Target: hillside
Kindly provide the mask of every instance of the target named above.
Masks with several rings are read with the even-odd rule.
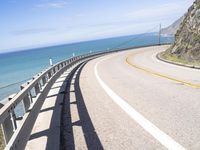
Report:
[[[177,31],[180,25],[184,18],[185,17],[182,17],[180,18],[174,22],[174,23],[169,26],[165,28],[161,29],[161,34],[166,35],[175,35],[175,34]]]
[[[163,54],[163,57],[167,58],[174,57],[176,57],[176,59],[183,60],[190,63],[193,62],[200,62],[200,0],[196,0],[193,4],[188,10],[188,11],[184,17],[183,21],[179,27],[175,35],[175,41],[173,45]]]

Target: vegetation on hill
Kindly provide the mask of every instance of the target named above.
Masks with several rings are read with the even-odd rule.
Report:
[[[166,59],[169,59],[180,62],[192,64],[199,64],[200,60],[200,0],[196,0],[193,4],[188,10],[188,11],[184,17],[184,18],[175,35],[175,41],[173,45],[165,52],[161,54],[162,57]]]

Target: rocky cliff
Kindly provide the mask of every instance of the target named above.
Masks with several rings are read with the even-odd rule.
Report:
[[[188,11],[184,17],[183,21],[180,26],[175,35],[175,43],[171,46],[170,51],[171,54],[175,54],[178,57],[184,59],[188,61],[199,60],[200,62],[200,0],[195,0],[194,4],[188,9]]]

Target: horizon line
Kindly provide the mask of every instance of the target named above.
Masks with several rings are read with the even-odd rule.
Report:
[[[146,33],[140,33],[136,34],[124,35],[114,36],[102,38],[91,39],[85,40],[80,40],[68,42],[60,42],[54,43],[44,44],[29,46],[15,48],[5,49],[0,49],[0,55],[3,54],[12,53],[16,52],[27,51],[36,49],[41,48],[45,48],[57,46],[61,46],[75,44],[87,42],[90,42],[100,40],[115,38],[130,36],[137,35],[146,34],[150,34],[157,33],[159,32],[150,32]]]

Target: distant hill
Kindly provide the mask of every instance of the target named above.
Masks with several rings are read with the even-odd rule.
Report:
[[[184,18],[184,16],[182,17],[177,20],[172,24],[169,26],[165,28],[161,29],[161,34],[164,35],[175,35],[175,34],[179,27]]]

